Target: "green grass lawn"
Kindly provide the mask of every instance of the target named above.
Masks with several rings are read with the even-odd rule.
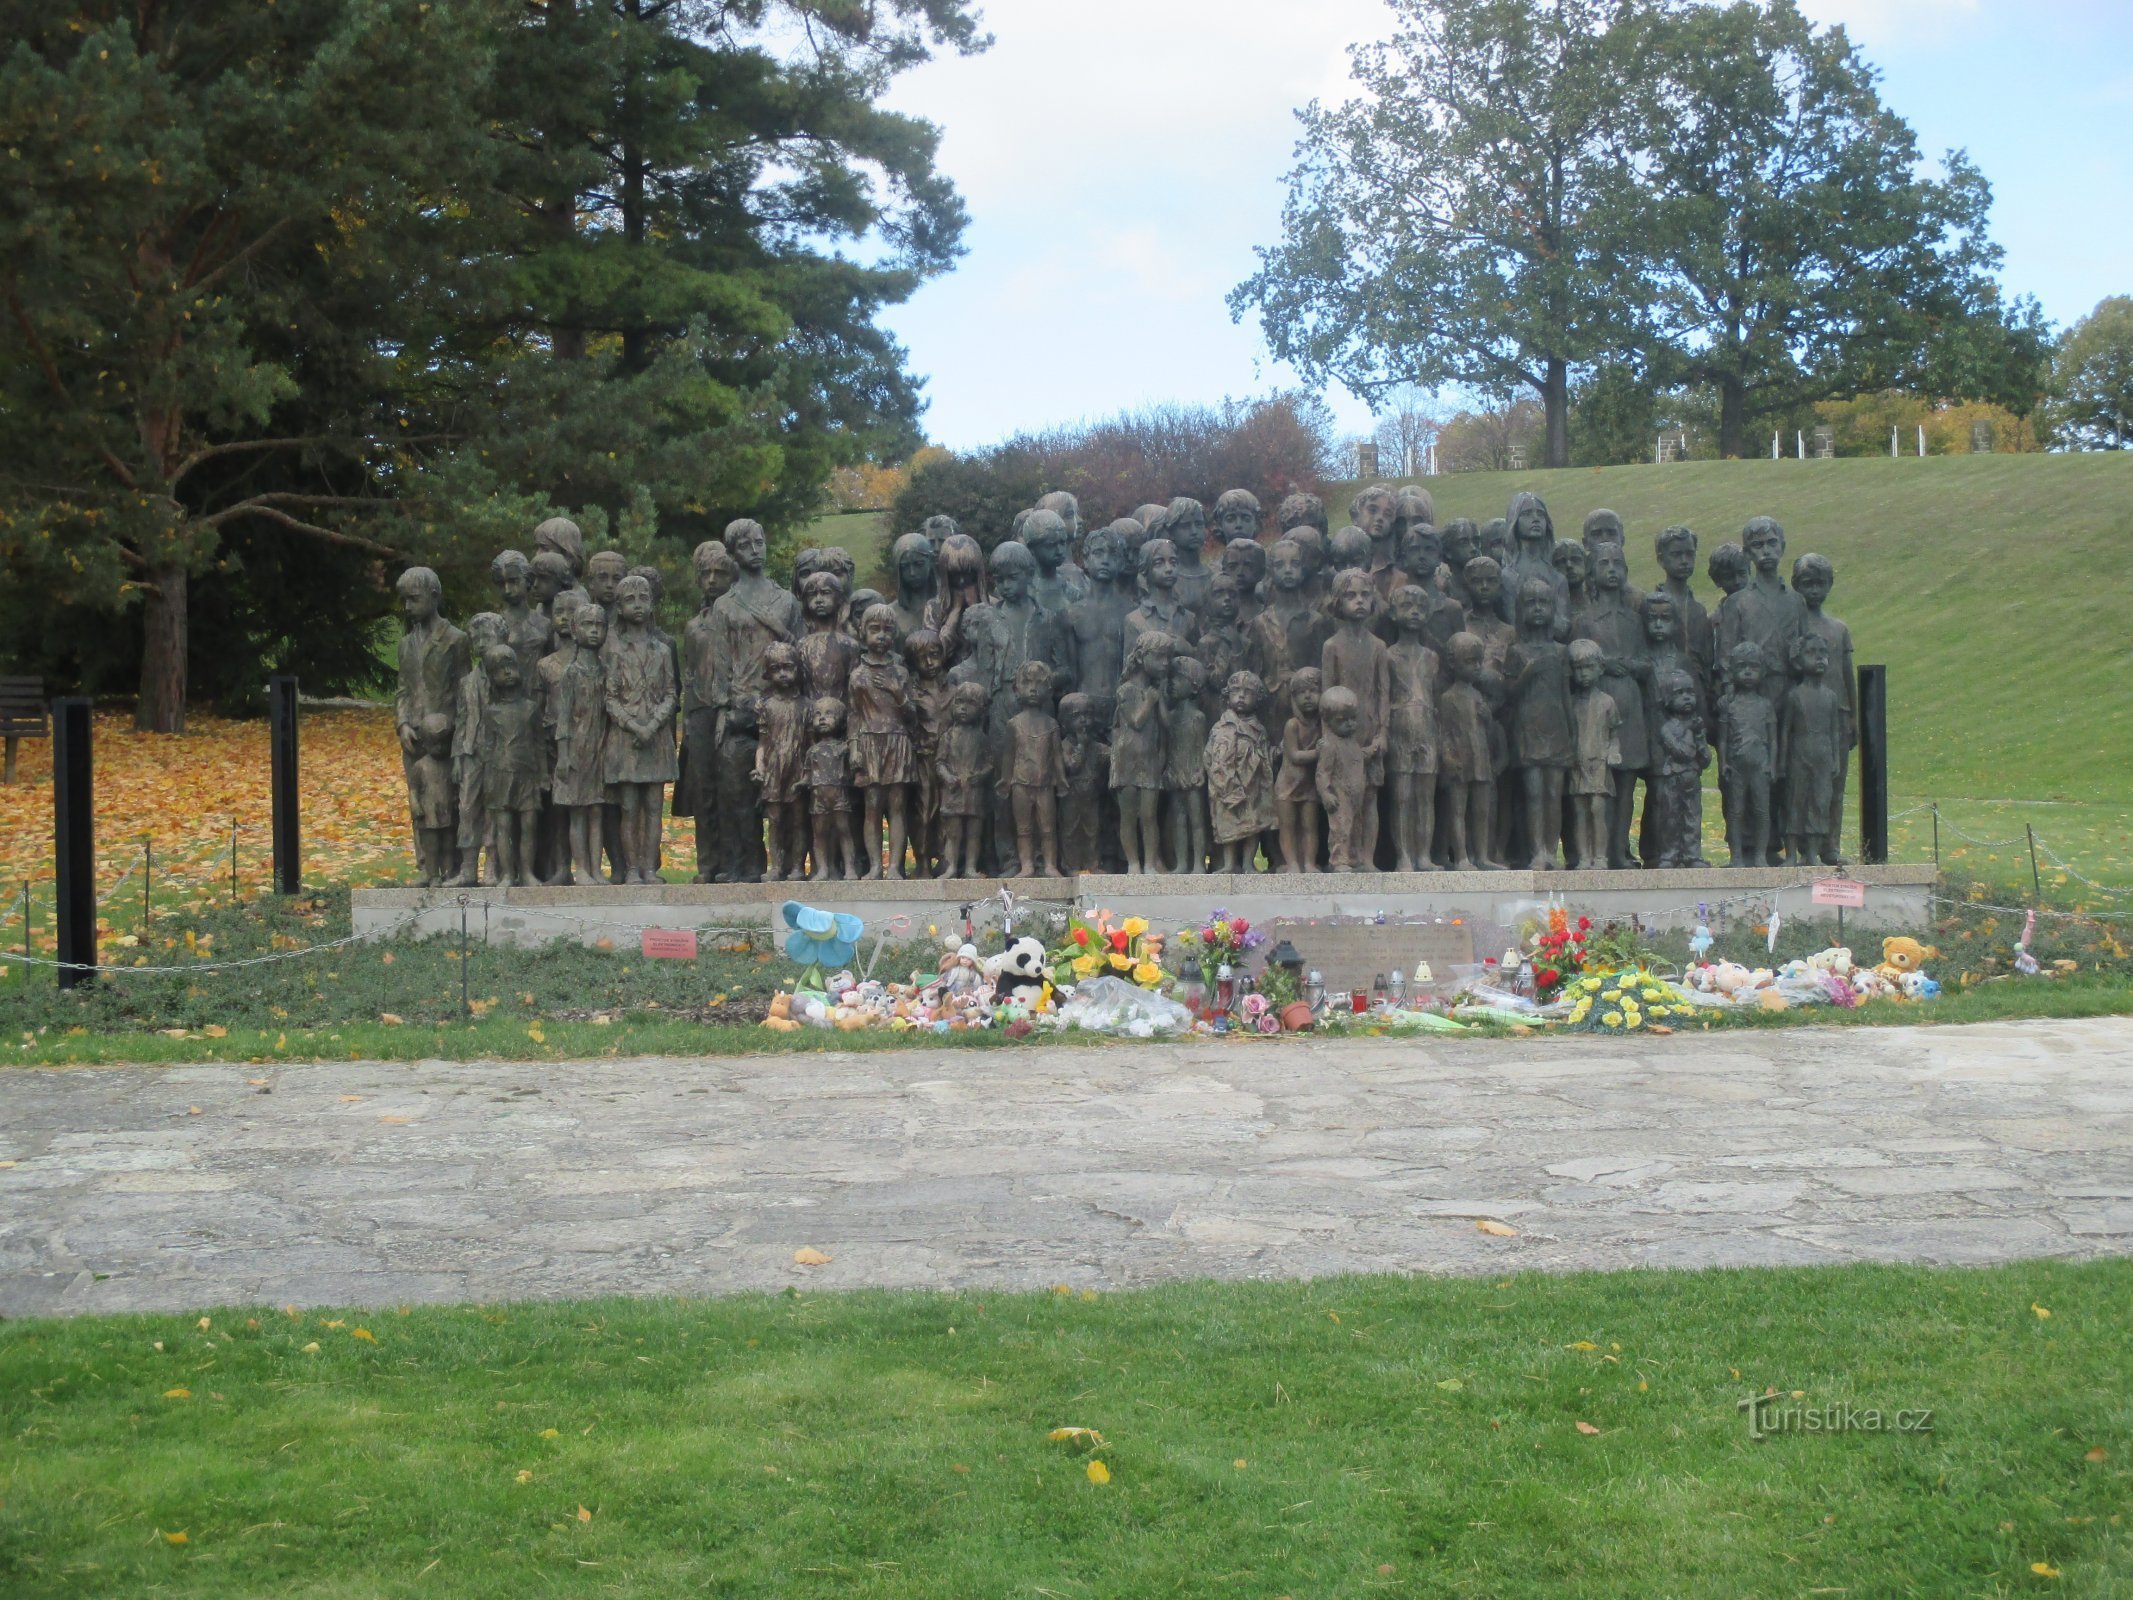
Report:
[[[2133,1400],[2124,1379],[2133,1261],[1952,1271],[1880,1268],[1176,1285],[1132,1293],[884,1294],[337,1311],[261,1309],[14,1323],[0,1327],[0,1589],[12,1597],[119,1595],[519,1597],[530,1593],[917,1596],[1434,1596],[2123,1595],[2133,1588]],[[1930,1432],[1783,1433],[1752,1440],[1739,1401],[1771,1390],[1802,1407],[1932,1411]],[[1049,1439],[1060,1428],[1094,1429],[1102,1441]]]
[[[831,513],[818,519],[801,534],[796,547],[839,545],[848,550],[854,558],[858,586],[875,588],[890,594],[894,577],[882,570],[881,532],[886,522],[886,513],[871,511]]]

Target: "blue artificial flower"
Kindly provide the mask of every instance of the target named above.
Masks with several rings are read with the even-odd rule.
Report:
[[[833,969],[845,966],[853,960],[864,925],[859,917],[846,913],[834,913],[787,900],[780,910],[791,931],[783,945],[788,957],[805,968]]]

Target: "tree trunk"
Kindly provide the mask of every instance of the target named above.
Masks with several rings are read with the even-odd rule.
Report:
[[[1728,374],[1721,379],[1720,452],[1722,457],[1729,460],[1742,458],[1746,443],[1747,413],[1745,383],[1738,375]]]
[[[143,653],[137,702],[136,729],[143,732],[180,733],[184,731],[187,676],[187,571],[181,564],[166,564],[153,568],[145,592]]]
[[[1545,466],[1552,468],[1560,468],[1569,466],[1568,417],[1568,365],[1562,358],[1552,357],[1548,360],[1542,392],[1545,415]]]

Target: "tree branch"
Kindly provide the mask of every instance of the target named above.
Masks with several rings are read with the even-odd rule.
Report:
[[[278,523],[291,530],[309,535],[330,543],[390,558],[399,558],[404,552],[383,544],[304,521],[256,498],[197,520],[203,525],[218,526],[225,521],[244,514],[257,515]],[[314,499],[319,497],[293,497]]]

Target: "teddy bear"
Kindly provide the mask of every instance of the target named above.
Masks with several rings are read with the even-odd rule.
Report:
[[[987,960],[985,970],[994,981],[994,998],[996,1003],[1009,1002],[1025,1006],[1034,1006],[1042,1000],[1046,982],[1044,970],[1045,948],[1039,940],[1025,936],[1013,941],[1002,953]]]
[[[1938,959],[1938,949],[1908,936],[1890,936],[1883,940],[1883,959],[1875,970],[1895,988],[1900,990],[1905,976],[1921,970],[1926,959]]]

